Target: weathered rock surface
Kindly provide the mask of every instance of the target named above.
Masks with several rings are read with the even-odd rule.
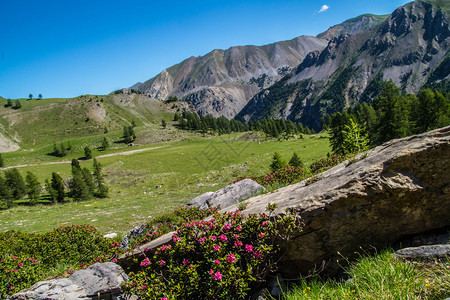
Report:
[[[395,252],[395,257],[404,259],[413,260],[426,260],[445,259],[446,257],[450,257],[450,243],[445,245],[431,245],[416,247],[403,248]]]
[[[270,202],[278,205],[275,213],[282,214],[288,209],[298,214],[302,219],[304,224],[303,231],[290,241],[285,257],[280,266],[284,276],[297,277],[299,273],[306,274],[323,263],[327,263],[326,273],[334,274],[339,270],[338,259],[342,259],[338,252],[345,257],[350,257],[361,248],[366,249],[373,246],[380,249],[407,236],[445,227],[450,225],[449,213],[450,209],[450,127],[447,127],[419,135],[390,141],[367,152],[367,157],[353,163],[345,162],[320,175],[322,179],[308,186],[303,182],[280,189],[273,193],[261,195],[247,200],[247,207],[243,213],[262,213]],[[237,209],[235,204],[224,211],[231,211]]]
[[[105,263],[97,263],[84,270],[78,271],[68,278],[50,280],[39,282],[31,287],[13,295],[10,299],[27,299],[50,300],[58,300],[62,299],[66,300],[117,299],[121,293],[120,284],[125,281],[128,281],[128,277],[120,266],[110,261]]]
[[[215,192],[208,192],[197,197],[190,201],[186,206],[191,206],[198,207],[202,210],[211,207],[215,207],[220,206],[221,208],[225,208],[258,194],[265,190],[265,188],[256,182],[250,179],[246,179],[229,185]]]

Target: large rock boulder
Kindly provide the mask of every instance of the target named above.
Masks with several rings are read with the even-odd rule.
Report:
[[[256,195],[260,193],[266,189],[256,182],[250,179],[245,179],[243,180],[229,185],[215,192],[208,192],[197,197],[190,201],[186,206],[191,206],[198,207],[202,210],[211,207],[215,207],[220,206],[221,208],[225,208]]]
[[[31,287],[13,295],[10,299],[27,299],[50,300],[57,300],[61,299],[70,300],[110,299],[117,299],[121,292],[121,283],[129,280],[128,277],[120,266],[110,261],[105,263],[97,263],[84,270],[77,271],[68,278],[57,279],[39,282]]]
[[[303,222],[303,231],[298,233],[291,241],[280,267],[284,276],[298,277],[299,273],[307,274],[325,263],[326,267],[325,272],[331,275],[336,274],[340,268],[337,259],[342,261],[342,257],[352,257],[356,251],[373,247],[380,249],[407,236],[445,227],[450,225],[450,127],[447,127],[419,135],[390,141],[369,151],[359,160],[343,163],[320,175],[321,180],[309,185],[303,182],[282,188],[273,193],[261,195],[248,200],[244,213],[263,213],[269,203],[277,203],[276,214],[284,214],[287,208],[299,215]],[[235,210],[237,205],[228,207],[225,211]]]
[[[284,278],[298,278],[299,274],[306,275],[324,265],[326,274],[336,275],[340,272],[344,257],[352,259],[356,251],[376,248],[381,249],[396,242],[421,233],[450,226],[450,127],[446,127],[419,135],[401,139],[393,140],[371,150],[354,160],[345,162],[319,175],[318,180],[311,184],[305,181],[282,188],[274,192],[257,196],[246,200],[246,209],[241,212],[248,214],[266,212],[267,204],[278,204],[274,214],[283,215],[288,209],[302,218],[303,229],[290,240],[283,259],[280,263],[280,271]],[[133,256],[122,257],[122,261],[126,262],[146,248],[151,250],[171,241],[171,232],[136,250]],[[237,210],[239,205],[235,204],[221,210],[224,212]]]

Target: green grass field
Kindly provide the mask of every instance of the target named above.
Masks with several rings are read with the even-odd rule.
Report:
[[[148,219],[170,211],[204,192],[217,190],[231,183],[237,176],[249,176],[268,172],[273,153],[277,150],[287,162],[295,150],[307,165],[330,151],[327,135],[304,135],[304,139],[293,139],[286,141],[279,141],[245,133],[203,137],[197,134],[178,131],[170,126],[166,129],[150,125],[137,128],[138,136],[137,141],[158,135],[170,137],[171,141],[128,147],[122,144],[113,144],[114,149],[93,152],[103,166],[107,184],[110,188],[110,197],[105,199],[95,199],[83,202],[71,202],[53,205],[47,203],[45,195],[41,197],[40,205],[28,206],[26,198],[20,201],[18,206],[0,212],[0,231],[15,229],[26,231],[44,232],[61,225],[78,224],[90,224],[96,226],[103,232],[114,232],[123,233],[135,226],[143,223]],[[20,151],[4,154],[4,160],[17,165],[32,164],[18,168],[23,175],[30,170],[39,177],[41,182],[50,177],[52,172],[57,172],[64,178],[70,177],[70,159],[84,156],[82,150],[85,144],[98,145],[102,136],[91,136],[71,140],[73,153],[63,158],[56,158],[45,155],[53,147],[49,145],[35,151]],[[82,167],[92,168],[92,160],[80,162]],[[135,150],[143,151],[127,155],[119,155],[120,153]],[[110,133],[112,139],[119,138],[120,132]],[[43,161],[54,163],[40,165]],[[98,155],[112,155],[104,158]],[[163,186],[156,190],[157,185]]]

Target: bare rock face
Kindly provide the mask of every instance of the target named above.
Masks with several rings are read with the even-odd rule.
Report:
[[[261,195],[247,200],[247,207],[243,212],[248,214],[264,212],[269,203],[275,203],[278,207],[274,213],[283,214],[288,209],[296,213],[303,219],[304,227],[291,241],[279,269],[285,277],[298,278],[299,273],[306,274],[325,263],[326,267],[325,272],[330,275],[336,274],[340,268],[337,262],[342,256],[351,258],[360,248],[367,249],[374,247],[381,249],[407,236],[445,227],[450,225],[450,126],[419,135],[390,141],[369,151],[364,159],[354,162],[345,162],[320,175],[322,179],[310,185],[303,182],[280,189],[273,193]],[[225,210],[230,212],[238,208],[235,204]]]
[[[433,261],[437,259],[446,259],[446,257],[450,256],[450,243],[445,245],[429,245],[417,247],[412,247],[401,249],[395,252],[395,257],[403,259],[416,260],[424,260]]]
[[[245,179],[238,182],[227,186],[213,193],[212,192],[208,192],[197,197],[190,201],[187,205],[188,206],[198,207],[202,210],[211,207],[218,207],[225,208],[229,206],[237,203],[250,197],[260,193],[266,189],[256,182],[250,179]]]
[[[191,57],[167,69],[144,83],[137,83],[131,87],[155,98],[164,100],[171,96],[176,96],[193,104],[197,112],[202,115],[224,116],[231,119],[247,104],[248,100],[261,90],[270,86],[293,68],[297,66],[309,52],[323,49],[327,44],[326,40],[310,36],[300,36],[291,40],[278,42],[262,46],[242,46],[232,47],[226,50],[216,49],[201,57]]]
[[[27,299],[56,300],[62,299],[71,300],[107,299],[116,299],[121,293],[121,282],[128,281],[128,277],[124,272],[120,266],[111,262],[105,263],[97,263],[84,270],[78,271],[68,278],[57,279],[39,282],[31,287],[13,295],[10,299]]]

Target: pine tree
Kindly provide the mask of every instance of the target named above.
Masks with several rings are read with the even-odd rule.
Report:
[[[273,156],[272,162],[270,166],[272,172],[274,172],[280,169],[287,164],[281,159],[281,158],[280,154],[277,152],[275,152]]]
[[[15,168],[7,170],[6,170],[4,174],[5,178],[5,182],[11,193],[12,198],[17,200],[23,197],[26,193],[26,186],[23,178],[19,171]]]
[[[16,109],[20,109],[22,106],[19,100],[16,100],[15,103],[14,107],[12,108]]]
[[[55,191],[56,199],[59,202],[63,202],[65,197],[65,192],[64,187],[63,180],[61,176],[55,172],[52,173],[51,186],[54,191]]]
[[[72,178],[69,185],[70,189],[70,194],[76,201],[89,199],[88,198],[90,197],[89,189],[83,177],[82,171],[77,160],[73,159],[72,162]],[[73,162],[76,161],[76,163]]]
[[[136,123],[134,119],[132,119],[131,124],[132,128],[136,127]]]
[[[12,101],[11,99],[7,99],[7,103],[3,106],[6,107],[4,108],[11,107],[13,106]]]
[[[87,159],[91,159],[92,157],[92,152],[91,150],[87,145],[84,149],[85,158]]]
[[[109,147],[109,142],[107,138],[105,136],[102,141],[102,144],[100,148],[104,151],[105,150]]]
[[[63,143],[61,143],[60,152],[60,157],[65,157],[67,155],[67,151]]]
[[[53,203],[55,203],[57,199],[56,192],[53,188],[48,178],[47,180],[46,178],[45,183],[45,189],[49,195],[52,202]]]
[[[4,167],[4,161],[2,157],[2,155],[0,152],[0,168]]]
[[[94,194],[95,186],[93,180],[93,178],[91,173],[88,168],[83,168],[81,171],[83,179],[88,189],[89,193],[89,195],[93,195]]]
[[[26,175],[26,188],[30,201],[31,204],[35,204],[39,198],[41,191],[41,186],[36,175],[35,175],[29,171],[28,171]]]
[[[97,196],[101,198],[103,198],[107,197],[108,193],[108,189],[106,185],[104,183],[103,176],[101,172],[101,164],[94,158],[93,162],[93,166],[94,172],[93,171],[94,183],[96,184],[97,188]]]
[[[50,154],[57,157],[60,157],[61,155],[61,153],[59,149],[56,144],[57,143],[54,143],[53,148],[53,152]]]
[[[275,123],[273,123],[269,126],[271,126],[271,136],[275,138],[277,138],[279,136],[279,132]]]
[[[346,124],[343,132],[344,138],[343,148],[346,153],[358,153],[367,150],[368,146],[368,138],[364,132],[364,128],[362,128],[355,122],[350,117],[350,123]]]
[[[165,129],[167,125],[166,121],[164,120],[161,121],[161,126]]]
[[[346,151],[344,147],[345,138],[344,134],[345,126],[350,124],[350,117],[346,111],[342,113],[338,112],[333,115],[332,118],[330,130],[330,143],[332,147],[333,152],[339,154],[344,155]]]
[[[0,207],[3,208],[8,208],[12,206],[12,195],[11,190],[7,184],[6,185],[6,180],[0,175]]]
[[[136,137],[132,126],[124,126],[123,129],[123,140],[125,143],[129,143],[133,142],[133,141]]]
[[[292,157],[289,162],[289,165],[295,167],[303,167],[303,163],[299,157],[296,152],[294,152]]]

